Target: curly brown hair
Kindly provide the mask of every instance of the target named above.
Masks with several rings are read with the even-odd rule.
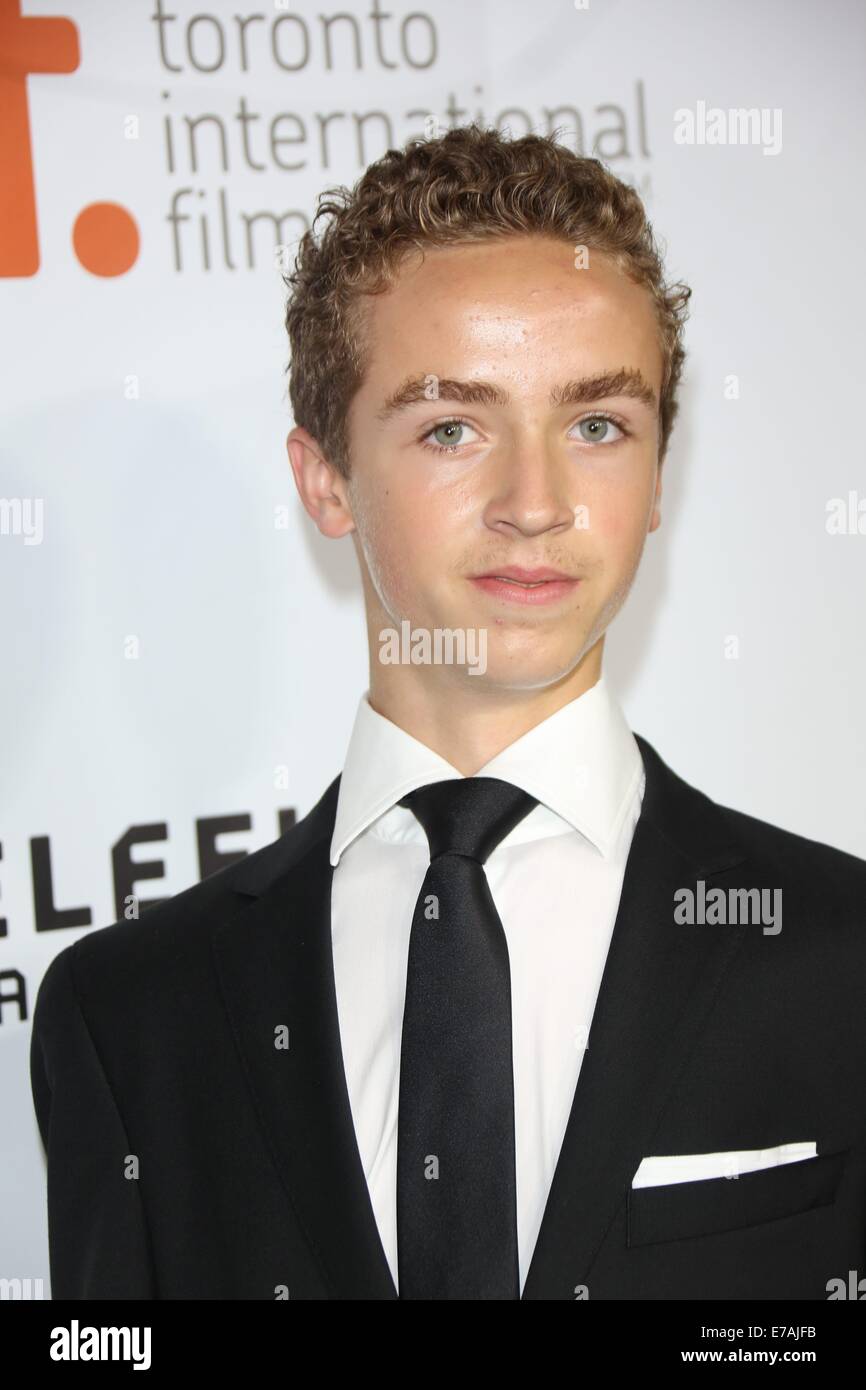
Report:
[[[393,283],[402,259],[411,250],[513,234],[544,234],[609,255],[623,272],[650,291],[655,302],[664,367],[660,403],[659,461],[663,461],[678,408],[676,394],[685,358],[682,337],[691,290],[684,282],[665,284],[663,264],[639,193],[613,175],[598,159],[578,156],[551,136],[527,135],[514,140],[473,122],[432,139],[412,138],[403,149],[391,149],[367,168],[352,190],[339,186],[322,192],[312,226],[300,240],[293,270],[283,278],[289,291],[285,319],[290,346],[290,398],[295,423],[309,431],[340,475],[349,477],[347,418],[350,402],[363,381],[366,358],[363,333],[362,296],[384,292]],[[320,237],[315,228],[321,218],[328,219]]]

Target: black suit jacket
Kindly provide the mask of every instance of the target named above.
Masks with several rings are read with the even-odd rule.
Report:
[[[636,735],[648,779],[578,1086],[523,1295],[523,1299],[825,1299],[828,1281],[866,1275],[866,862],[716,804],[674,774],[644,739]],[[95,930],[59,952],[42,981],[34,1014],[31,1067],[34,1102],[47,1154],[50,1266],[53,1298],[232,1299],[396,1299],[355,1140],[341,1051],[331,950],[329,849],[340,777],[307,816],[274,842],[131,921]],[[642,1157],[758,1149],[814,1139],[818,1156],[760,1172],[631,1190]],[[677,925],[674,893],[701,880],[711,887],[782,889],[782,929],[774,936],[757,925]],[[282,1027],[289,1029],[288,1049],[274,1046]]]

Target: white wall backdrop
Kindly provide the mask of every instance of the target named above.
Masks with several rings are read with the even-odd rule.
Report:
[[[43,1161],[29,1090],[28,1051],[33,1002],[44,969],[60,947],[117,918],[112,852],[132,827],[157,827],[128,857],[162,865],[134,888],[143,898],[172,895],[198,879],[197,822],[246,816],[218,848],[250,852],[278,835],[280,811],[304,815],[339,769],[367,670],[361,594],[352,544],[322,541],[298,502],[283,446],[290,422],[283,370],[288,355],[273,223],[257,221],[247,256],[244,215],[289,213],[280,239],[291,243],[307,225],[322,187],[351,182],[388,147],[421,132],[428,111],[447,125],[479,114],[517,134],[550,129],[638,186],[668,253],[668,273],[694,287],[681,415],[666,464],[662,528],[649,539],[636,587],[607,639],[606,670],[632,722],[678,773],[724,803],[866,858],[864,338],[863,169],[866,165],[866,10],[858,0],[658,0],[593,0],[585,8],[565,0],[426,0],[422,7],[343,0],[338,5],[197,0],[157,0],[22,0],[26,17],[64,16],[77,30],[81,58],[73,72],[35,72],[26,79],[38,229],[39,269],[25,274],[0,250],[0,446],[2,658],[0,768],[0,1084],[3,1098],[0,1276],[48,1280]],[[82,266],[71,235],[81,209],[106,201],[124,206],[140,231],[140,251],[126,273],[104,276]],[[677,143],[678,111],[763,110],[765,138],[746,144]],[[225,159],[216,122],[200,125],[193,168],[185,121],[208,113],[223,118]],[[854,520],[841,535],[828,531],[828,506],[838,497]],[[10,190],[17,155],[1,142],[0,183]],[[24,226],[21,200],[3,214]]]

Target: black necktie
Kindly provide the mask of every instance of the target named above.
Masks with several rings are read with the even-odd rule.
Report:
[[[482,865],[500,842],[538,804],[531,795],[505,781],[487,776],[434,782],[409,794],[399,802],[412,810],[427,834],[431,860],[416,903],[410,936],[400,1069],[397,1170],[398,1295],[403,1299],[519,1299],[510,972],[506,938]]]

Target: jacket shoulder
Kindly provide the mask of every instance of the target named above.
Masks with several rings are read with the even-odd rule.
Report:
[[[807,869],[820,866],[855,885],[866,887],[866,859],[819,840],[807,837],[770,822],[727,806],[718,805],[742,843],[748,843],[756,852],[795,864],[800,863]]]
[[[147,909],[138,918],[118,921],[89,931],[54,955],[42,979],[36,1005],[44,1004],[78,977],[105,981],[133,981],[140,970],[153,967],[171,969],[208,950],[214,920],[231,914],[286,869],[332,829],[339,780],[337,776],[310,812],[273,841]]]
[[[826,891],[830,901],[841,898],[863,918],[866,914],[866,859],[819,840],[810,838],[716,800],[672,770],[645,739],[635,734],[646,767],[648,796],[644,797],[649,816],[669,841],[701,858],[704,845],[723,845],[732,861],[736,855],[767,876],[810,897]]]

